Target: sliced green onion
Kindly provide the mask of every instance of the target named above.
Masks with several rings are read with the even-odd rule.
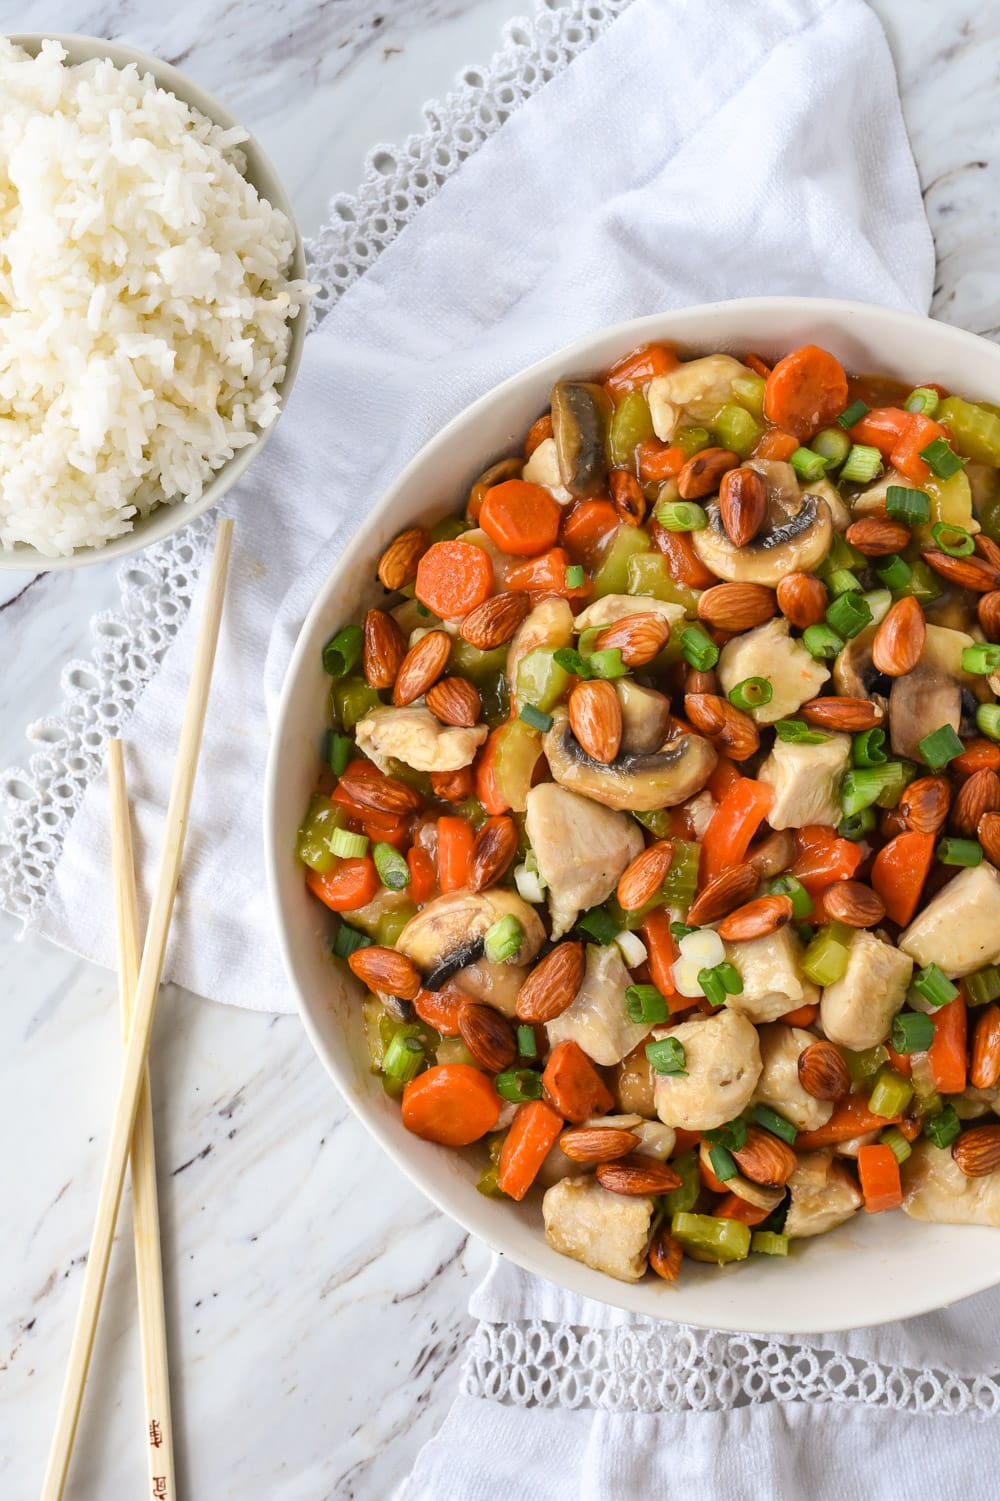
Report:
[[[888,758],[884,748],[886,736],[884,728],[873,727],[854,735],[852,743],[852,759],[855,767],[864,768],[875,767],[886,763]]]
[[[719,1182],[725,1182],[738,1175],[737,1165],[730,1151],[725,1146],[712,1146],[709,1151],[709,1157],[712,1170]]]
[[[870,483],[876,476],[882,467],[882,457],[879,449],[868,445],[852,444],[849,454],[841,469],[840,478],[853,483]]]
[[[1000,704],[978,704],[976,711],[976,724],[981,733],[996,741],[1000,741]]]
[[[429,618],[431,614],[430,609],[420,601],[416,601],[416,613],[423,618]]]
[[[654,1071],[658,1074],[665,1076],[687,1077],[686,1058],[683,1042],[673,1036],[668,1036],[645,1044],[645,1053]]]
[[[949,1103],[938,1113],[925,1119],[922,1132],[938,1147],[943,1149],[951,1146],[961,1133],[961,1122],[953,1106]]]
[[[354,928],[342,921],[335,936],[332,947],[332,952],[335,957],[345,960],[353,953],[360,949],[374,945],[375,940],[368,935]]]
[[[620,925],[611,914],[601,907],[596,907],[589,910],[577,919],[576,927],[592,938],[600,945],[606,946],[614,942],[620,929]]]
[[[789,874],[783,874],[770,881],[768,888],[769,895],[787,895],[792,903],[792,920],[798,922],[808,918],[814,910],[814,903],[808,892],[796,878]]]
[[[969,461],[956,455],[943,437],[938,437],[924,449],[920,451],[920,456],[928,465],[936,476],[943,479],[951,478]]]
[[[934,1023],[929,1016],[919,1012],[897,1014],[893,1021],[891,1035],[892,1046],[895,1052],[902,1055],[926,1051],[933,1042],[935,1033]]]
[[[738,995],[743,992],[743,984],[741,976],[735,967],[729,961],[723,961],[715,967],[715,972],[721,980],[727,994]]]
[[[986,644],[977,644],[971,647],[963,648],[961,658],[961,667],[963,671],[978,675],[989,675],[997,672],[1000,667],[1000,645]]]
[[[610,680],[622,677],[628,674],[629,669],[623,661],[620,648],[611,648],[593,652],[589,658],[589,666],[593,675],[601,679]]]
[[[516,1029],[516,1041],[519,1057],[527,1059],[538,1058],[538,1048],[536,1034],[533,1026],[529,1024],[521,1024]]]
[[[842,779],[840,791],[841,803],[845,815],[849,816],[875,804],[885,789],[896,784],[902,792],[902,780],[899,769],[900,763],[887,763],[852,768],[847,771]]]
[[[670,1234],[686,1249],[697,1251],[720,1264],[746,1259],[749,1254],[751,1239],[750,1228],[741,1222],[712,1215],[678,1212],[672,1216]]]
[[[356,858],[364,856],[367,852],[369,841],[367,836],[350,832],[343,828],[335,828],[330,837],[330,846],[334,854],[341,858]]]
[[[827,586],[830,593],[835,597],[852,592],[862,593],[862,586],[855,573],[847,569],[838,569],[831,572],[827,580]]]
[[[363,639],[361,626],[351,624],[337,632],[325,645],[322,652],[322,664],[325,671],[331,676],[338,678],[347,676],[360,659]]]
[[[816,984],[824,987],[833,984],[843,976],[847,969],[851,931],[846,925],[836,922],[832,922],[819,929],[807,948],[801,962],[801,967],[806,976]]]
[[[843,429],[839,427],[829,427],[823,429],[813,437],[811,445],[813,451],[824,459],[829,467],[837,467],[847,458],[851,445],[850,440]]]
[[[852,638],[860,633],[872,620],[871,610],[867,602],[853,593],[842,593],[829,604],[826,613],[826,621],[837,633],[846,639]]]
[[[975,1007],[989,1003],[1000,998],[1000,968],[994,965],[988,965],[965,977],[964,986],[968,1005]]]
[[[747,1123],[742,1117],[736,1117],[732,1120],[719,1127],[707,1130],[703,1133],[706,1140],[711,1144],[724,1146],[732,1152],[740,1151],[746,1145],[747,1137]]]
[[[917,769],[912,762],[891,761],[882,768],[884,775],[884,784],[876,800],[877,806],[888,809],[896,807],[904,790],[917,775]]]
[[[837,831],[840,836],[855,842],[860,842],[876,829],[877,821],[876,815],[871,807],[866,807],[853,814],[846,815],[838,822]]]
[[[495,1086],[498,1094],[507,1101],[518,1104],[540,1099],[542,1095],[542,1081],[539,1072],[529,1068],[505,1070],[495,1076]]]
[[[729,693],[729,700],[737,709],[748,711],[768,704],[773,696],[773,687],[767,679],[760,677],[750,677],[739,682]]]
[[[966,867],[974,867],[981,864],[983,857],[982,847],[976,840],[947,837],[938,842],[935,852],[937,857],[944,865]]]
[[[889,1147],[896,1159],[897,1163],[901,1164],[908,1160],[912,1152],[911,1144],[897,1126],[889,1126],[881,1133],[880,1142]]]
[[[929,768],[936,772],[940,770],[956,757],[963,753],[964,745],[951,725],[943,725],[921,740],[918,745],[919,751]]]
[[[818,623],[807,627],[801,636],[802,644],[815,659],[828,660],[836,657],[844,647],[844,639],[826,624]]]
[[[680,532],[694,532],[705,528],[708,524],[708,516],[703,507],[694,502],[678,501],[667,501],[655,508],[654,513],[656,520],[668,530]]]
[[[647,1024],[651,1025],[667,1021],[669,1017],[669,1007],[661,992],[651,984],[629,985],[625,992],[626,1009],[630,1021],[637,1024]]]
[[[875,565],[875,572],[883,584],[892,591],[897,591],[905,587],[910,581],[912,577],[912,571],[909,564],[897,554],[880,561]]]
[[[716,1007],[722,1006],[725,1002],[727,993],[722,977],[717,973],[715,968],[703,968],[697,972],[697,981],[707,999]]]
[[[416,1037],[405,1035],[405,1031],[401,1029],[394,1034],[386,1049],[381,1070],[390,1079],[403,1083],[409,1082],[419,1073],[424,1061],[424,1049]]]
[[[554,722],[552,716],[530,703],[526,703],[521,709],[519,718],[531,727],[545,733],[551,729]]]
[[[868,1107],[872,1114],[887,1118],[897,1117],[901,1115],[913,1096],[913,1087],[911,1083],[896,1072],[886,1063],[879,1069],[868,1103]]]
[[[845,409],[836,420],[837,424],[842,428],[846,430],[855,425],[865,416],[869,413],[870,409],[862,400],[856,400]]]
[[[582,565],[571,565],[566,568],[565,582],[567,588],[579,588],[583,586],[585,582],[585,574]]]
[[[959,526],[943,522],[937,522],[932,525],[932,536],[941,551],[952,557],[965,557],[971,555],[975,549],[974,539],[970,533]]]
[[[819,453],[807,447],[801,446],[792,452],[788,461],[801,480],[808,482],[820,480],[824,475],[827,467],[827,460]]]
[[[919,387],[914,389],[906,399],[904,405],[906,410],[915,413],[921,414],[929,418],[933,417],[940,403],[940,397],[937,391],[929,387]]]
[[[510,913],[491,925],[484,937],[485,956],[489,962],[496,963],[504,962],[516,955],[524,942],[524,930],[519,920]]]
[[[790,1241],[788,1236],[782,1233],[760,1230],[753,1230],[751,1234],[750,1248],[752,1252],[773,1256],[788,1257]]]
[[[776,720],[773,726],[778,738],[786,743],[809,744],[818,744],[827,742],[831,737],[828,733],[813,729],[799,720],[787,719]]]
[[[794,1144],[798,1133],[794,1124],[764,1104],[755,1104],[752,1110],[750,1118],[759,1126],[777,1136],[789,1144]]]
[[[890,518],[902,521],[909,525],[924,524],[930,521],[931,507],[930,497],[925,491],[891,484],[886,490],[886,512]]]
[[[913,977],[912,984],[921,996],[935,1008],[942,1006],[957,998],[959,990],[946,976],[936,963],[932,962],[922,969]],[[905,1050],[897,1047],[894,1041],[893,1045],[898,1053]],[[907,1051],[921,1051],[924,1049],[919,1047]],[[925,1046],[931,1045],[929,1039]]]
[[[355,752],[355,746],[351,737],[331,731],[328,746],[328,763],[332,771],[339,777],[346,769]]]
[[[591,672],[587,663],[579,652],[572,648],[563,647],[555,650],[553,657],[554,662],[565,671],[586,680],[591,677]]]
[[[407,861],[401,853],[388,843],[380,842],[374,845],[372,853],[377,873],[383,886],[390,890],[397,891],[403,890],[409,883],[411,878]]]
[[[692,457],[699,452],[710,445],[711,435],[706,428],[698,426],[678,428],[673,435],[671,440],[674,445],[680,447],[686,458]]]
[[[680,636],[681,648],[686,661],[698,671],[708,671],[715,667],[719,659],[719,649],[699,626],[691,626],[683,631]]]

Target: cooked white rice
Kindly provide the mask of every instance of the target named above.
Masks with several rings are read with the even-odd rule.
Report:
[[[289,321],[302,307],[309,288],[286,277],[293,248],[292,226],[243,177],[242,130],[225,131],[138,72],[103,60],[67,67],[62,47],[47,41],[34,59],[0,37],[0,547],[23,541],[52,557],[113,539],[159,502],[196,501],[212,473],[275,421],[290,339]]]

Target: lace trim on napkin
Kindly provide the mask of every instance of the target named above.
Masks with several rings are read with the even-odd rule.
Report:
[[[214,528],[211,516],[202,518],[128,562],[119,572],[122,601],[118,612],[98,614],[89,625],[94,644],[90,660],[69,662],[61,677],[64,700],[59,715],[30,724],[26,737],[40,748],[27,765],[0,773],[0,809],[6,814],[0,840],[0,906],[29,923],[41,912],[69,826],[89,783],[102,767],[107,739],[120,734],[185,619]],[[456,89],[442,101],[425,105],[426,128],[399,148],[383,146],[371,152],[358,193],[334,197],[330,206],[331,221],[307,247],[311,278],[320,285],[310,310],[311,327],[369,267],[449,178],[524,102],[569,65],[626,9],[631,0],[545,0],[536,16],[507,23],[503,46],[486,69],[466,68]]]
[[[584,1328],[536,1320],[496,1324],[480,1322],[471,1339],[462,1377],[462,1393],[516,1406],[586,1408],[627,1413],[718,1411],[769,1401],[856,1404],[912,1413],[985,1418],[1000,1415],[1000,1382],[987,1377],[964,1378],[948,1371],[907,1369],[768,1338],[672,1326],[627,1326],[610,1329]]]

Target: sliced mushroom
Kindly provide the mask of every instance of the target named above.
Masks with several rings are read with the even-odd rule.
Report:
[[[496,1010],[512,1019],[516,1014],[517,995],[529,972],[528,966],[492,962],[483,957],[454,971],[453,981],[456,987],[471,998],[490,1005]]]
[[[957,732],[962,725],[963,707],[963,691],[973,689],[973,678],[961,670],[962,649],[974,645],[973,638],[966,633],[928,624],[924,648],[917,666],[910,672],[893,680],[889,700],[889,725],[893,754],[923,763],[918,743],[934,729],[948,724]]]
[[[473,964],[482,957],[484,936],[492,925],[508,915],[514,916],[522,926],[523,937],[520,947],[507,962],[512,966],[527,964],[537,954],[546,937],[538,914],[514,892],[496,888],[480,893],[459,890],[442,895],[427,903],[404,927],[396,942],[397,949],[411,959],[424,975],[427,988],[437,988],[465,966]]]
[[[612,408],[610,398],[601,386],[587,382],[561,381],[554,386],[551,397],[553,432],[562,483],[574,496],[592,495],[603,488],[608,470],[606,443]]]
[[[642,831],[633,819],[551,782],[534,787],[527,793],[526,830],[537,860],[539,873],[549,892],[553,939],[558,938],[571,927],[579,912],[600,904],[613,892],[626,866],[643,848]]]
[[[517,687],[517,669],[520,662],[532,651],[543,648],[557,649],[570,646],[573,638],[574,622],[571,609],[566,599],[553,597],[540,601],[528,614],[517,629],[508,648],[506,676],[513,695]]]
[[[470,765],[489,732],[485,724],[464,728],[443,725],[424,705],[414,705],[404,708],[383,708],[373,710],[357,723],[355,734],[359,749],[385,771],[390,760],[395,759],[419,771],[454,771]]]
[[[627,677],[618,680],[615,685],[622,715],[621,749],[627,753],[648,754],[656,751],[663,745],[669,729],[671,714],[670,700],[663,694],[653,689],[644,687]]]
[[[552,728],[544,734],[542,744],[552,775],[557,782],[611,808],[638,811],[648,811],[674,806],[701,790],[717,763],[717,753],[708,741],[684,731],[652,753],[620,752],[611,763],[601,763],[586,754],[572,732],[566,710],[559,708],[554,711]]]
[[[752,541],[738,548],[732,543],[722,524],[718,501],[707,504],[709,525],[691,535],[695,549],[704,564],[718,577],[725,580],[776,586],[786,574],[797,571],[809,572],[819,564],[828,551],[833,533],[833,522],[829,506],[821,496],[800,493],[793,471],[788,465],[766,460],[749,460],[749,466],[763,475],[768,487],[768,509],[766,521]]]
[[[682,416],[693,422],[710,422],[720,407],[732,399],[732,384],[736,378],[750,376],[752,372],[733,357],[725,354],[714,354],[681,363],[665,375],[656,377],[650,383],[647,392],[655,433],[661,440],[669,440]]]
[[[845,1222],[861,1205],[862,1197],[848,1169],[834,1160],[832,1150],[823,1150],[800,1155],[798,1167],[788,1181],[791,1198],[783,1232],[791,1238],[804,1238],[821,1234]]]
[[[828,479],[824,478],[818,481],[807,482],[805,486],[806,493],[825,500],[830,510],[833,527],[836,532],[844,532],[851,521],[851,510],[839,492]]]
[[[1000,1172],[969,1178],[961,1171],[948,1150],[943,1150],[925,1140],[914,1144],[911,1156],[901,1167],[904,1192],[902,1210],[912,1218],[940,1223],[1000,1226]]]
[[[655,1075],[651,1064],[645,1052],[644,1043],[639,1044],[616,1065],[609,1075],[610,1086],[620,1110],[651,1119],[656,1115],[655,1102]]]
[[[878,671],[872,660],[872,646],[877,627],[873,622],[848,642],[833,663],[833,684],[835,693],[842,696],[873,699],[883,710],[887,708],[889,694],[894,680]]]

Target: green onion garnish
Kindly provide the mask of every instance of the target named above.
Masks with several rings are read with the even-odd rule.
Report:
[[[357,625],[350,625],[337,632],[325,645],[322,652],[322,664],[325,671],[335,678],[345,677],[359,661],[361,655],[363,640],[361,627]]]
[[[814,903],[808,892],[796,878],[789,874],[783,874],[770,881],[767,892],[772,895],[787,895],[792,903],[792,921],[800,922],[809,917],[814,909]]]
[[[536,1034],[533,1026],[529,1024],[520,1024],[516,1029],[516,1043],[519,1057],[527,1059],[533,1059],[538,1057],[538,1048]]]
[[[919,752],[932,771],[939,771],[952,760],[963,753],[964,747],[955,730],[949,725],[943,725],[921,740],[918,745]]]
[[[374,945],[375,940],[368,935],[352,927],[345,922],[341,922],[334,939],[332,947],[332,952],[335,957],[345,960],[353,953],[362,948]]]
[[[852,743],[852,759],[855,767],[866,768],[885,764],[888,758],[884,748],[886,735],[882,727],[873,727],[854,735]]]
[[[591,675],[590,668],[581,654],[573,648],[563,647],[555,650],[553,654],[553,661],[567,672],[584,679],[589,679]]]
[[[830,593],[835,597],[852,592],[863,593],[862,586],[855,573],[847,569],[839,569],[831,572],[827,580],[827,586]]]
[[[886,1118],[901,1116],[913,1095],[913,1087],[911,1083],[896,1072],[886,1063],[881,1066],[875,1078],[875,1083],[868,1102],[871,1113]]]
[[[405,1084],[418,1074],[424,1062],[424,1049],[417,1038],[407,1035],[404,1028],[394,1034],[385,1051],[381,1071],[389,1078]]]
[[[862,400],[856,400],[845,409],[836,420],[837,424],[842,428],[846,430],[855,425],[871,410]]]
[[[366,835],[352,833],[342,828],[335,828],[332,833],[329,841],[332,852],[340,858],[356,858],[364,856],[368,850],[369,839]]]
[[[355,752],[355,747],[352,738],[332,730],[329,737],[328,752],[328,762],[332,771],[339,777],[346,769]]]
[[[912,577],[912,571],[909,564],[898,554],[886,558],[876,563],[875,572],[883,584],[890,590],[897,591],[905,587],[910,581]]]
[[[927,1137],[938,1147],[943,1149],[951,1146],[961,1133],[961,1122],[953,1106],[948,1104],[938,1113],[925,1119],[923,1125],[923,1134]]]
[[[691,626],[683,631],[679,637],[683,654],[688,663],[698,671],[708,671],[715,667],[719,658],[719,649],[699,626]]]
[[[792,719],[779,719],[772,725],[778,738],[786,743],[809,744],[818,744],[827,742],[831,738],[828,733],[811,728],[801,721]]]
[[[994,965],[988,965],[965,977],[964,986],[968,1005],[973,1007],[987,1004],[1000,998],[1000,968]]]
[[[693,932],[698,931],[696,927],[688,925],[679,921],[674,921],[669,926],[669,931],[674,938],[679,939]]]
[[[721,976],[717,974],[715,968],[702,968],[697,975],[697,981],[707,999],[717,1008],[725,1003],[727,992]]]
[[[1000,704],[979,704],[976,710],[976,724],[981,733],[996,741],[1000,741]]]
[[[886,489],[886,512],[890,518],[902,521],[909,525],[927,523],[930,518],[930,496],[922,490],[908,488],[904,486],[892,485]]]
[[[403,855],[390,844],[378,841],[373,847],[372,853],[377,873],[383,886],[390,890],[397,891],[403,890],[409,883],[411,878],[407,862]]]
[[[932,536],[941,551],[952,557],[963,557],[971,555],[975,549],[974,539],[970,533],[963,528],[945,522],[937,522],[932,527]]]
[[[940,400],[938,392],[932,388],[926,387],[919,387],[914,389],[906,399],[904,406],[907,411],[923,415],[931,419],[937,410]]]
[[[740,1151],[746,1145],[747,1137],[747,1128],[746,1121],[741,1117],[736,1117],[729,1122],[704,1132],[704,1137],[710,1144],[724,1146],[732,1152]]]
[[[829,604],[826,613],[826,621],[838,634],[846,639],[858,635],[872,620],[871,610],[866,600],[852,592],[842,593]]]
[[[767,679],[760,677],[751,677],[741,681],[728,693],[729,700],[737,709],[748,711],[768,704],[773,696],[773,687]],[[1000,648],[996,649],[1000,654]]]
[[[939,478],[948,479],[956,473],[969,461],[956,455],[943,437],[937,437],[919,455]]]
[[[628,674],[629,669],[623,662],[620,648],[610,648],[593,652],[589,658],[589,665],[592,675],[602,679],[609,680],[622,677]]]
[[[919,1012],[897,1014],[892,1025],[891,1038],[892,1046],[895,1052],[902,1055],[926,1051],[934,1040],[935,1029],[931,1017]]]
[[[836,467],[845,460],[851,447],[850,440],[843,429],[839,427],[823,428],[814,436],[811,444],[812,450],[826,461],[828,467]]]
[[[615,940],[620,929],[620,923],[600,906],[589,910],[577,919],[575,926],[603,946],[607,946]]]
[[[584,568],[580,565],[571,565],[566,568],[565,582],[567,588],[579,588],[583,586],[585,582]]]
[[[651,1025],[667,1021],[669,1017],[669,1007],[661,992],[651,984],[629,985],[625,992],[626,1010],[630,1021],[637,1024],[647,1024]]]
[[[743,990],[743,984],[742,979],[735,967],[729,961],[723,961],[715,967],[715,972],[720,978],[727,994],[736,995],[741,994]]]
[[[841,470],[840,479],[855,483],[869,483],[878,474],[882,464],[882,457],[878,449],[872,446],[853,444]]]
[[[986,644],[978,644],[963,649],[961,657],[961,666],[963,671],[978,675],[990,675],[1000,670],[1000,645]]]
[[[509,914],[491,925],[484,937],[485,956],[489,962],[496,963],[504,962],[516,955],[524,940],[524,931],[518,919]]]
[[[687,1077],[685,1048],[677,1037],[669,1036],[664,1038],[646,1043],[644,1051],[654,1071],[663,1076]]]
[[[719,1145],[710,1147],[709,1158],[712,1170],[719,1182],[725,1182],[738,1175],[737,1165],[730,1151],[724,1146]]]
[[[883,791],[900,780],[898,768],[900,763],[887,763],[851,768],[843,777],[840,790],[841,804],[845,815],[849,816],[875,804]]]
[[[844,647],[844,639],[826,624],[819,623],[808,626],[802,634],[802,644],[814,658],[822,660],[835,658]]]
[[[788,1120],[763,1104],[755,1104],[750,1116],[755,1123],[791,1145],[795,1142],[798,1133],[796,1127]]]
[[[705,528],[708,524],[707,514],[703,507],[694,502],[678,501],[668,501],[655,508],[654,514],[657,520],[668,530],[680,532],[694,532]]]
[[[529,1068],[518,1069],[512,1068],[497,1074],[495,1078],[495,1086],[498,1094],[507,1101],[518,1104],[540,1099],[542,1095],[542,1081],[539,1073]]]
[[[530,703],[526,703],[521,709],[519,718],[531,727],[545,733],[552,728],[553,722],[552,716]]]
[[[816,481],[822,478],[825,473],[828,461],[819,453],[807,447],[800,447],[792,452],[788,461],[801,480],[808,482]]]
[[[430,609],[420,601],[416,601],[416,613],[423,618],[429,618],[431,614]]]
[[[889,1126],[881,1133],[880,1142],[888,1146],[899,1164],[904,1163],[911,1156],[912,1148],[908,1140],[896,1126]]]
[[[853,814],[846,815],[838,822],[837,831],[840,836],[859,843],[875,830],[877,823],[877,818],[872,807],[866,807]]]
[[[950,866],[975,867],[981,864],[983,857],[982,847],[976,840],[960,838],[943,838],[936,847],[935,854],[942,863]]]
[[[932,962],[915,974],[912,981],[913,987],[928,1003],[937,1008],[955,999],[959,994],[959,990],[946,976],[936,963]],[[905,1050],[896,1047],[896,1051],[900,1052]]]
[[[788,1236],[783,1233],[761,1230],[753,1230],[751,1234],[750,1246],[751,1252],[774,1256],[788,1257],[790,1241]]]

